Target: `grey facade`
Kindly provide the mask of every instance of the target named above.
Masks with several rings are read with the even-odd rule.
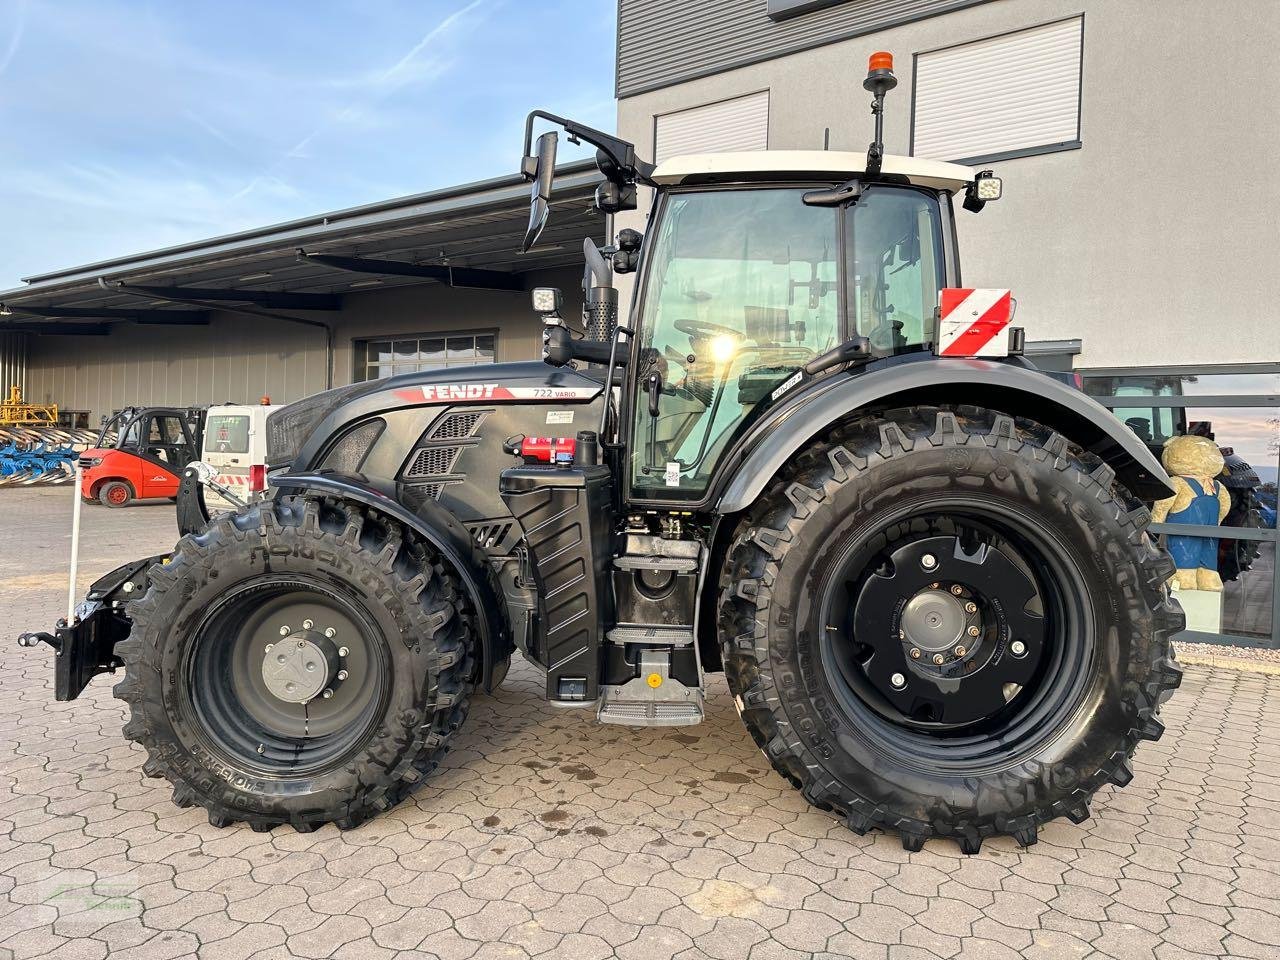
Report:
[[[104,337],[28,334],[26,397],[33,403],[58,403],[64,411],[88,411],[90,423],[126,405],[201,405],[222,402],[255,402],[265,394],[276,403],[288,403],[326,389],[325,335],[321,330],[293,324],[214,311],[208,326],[184,327],[125,326]],[[540,325],[523,294],[506,291],[482,291],[427,284],[379,292],[350,294],[334,322],[334,386],[350,383],[354,372],[352,341],[399,334],[495,332],[498,361],[530,359],[540,351]],[[531,283],[561,286],[572,301],[581,273],[575,269],[560,269],[530,274]]]
[[[892,51],[899,85],[887,98],[887,152],[910,155],[917,144],[955,144],[956,155],[918,154],[951,162],[974,156],[1004,179],[1004,197],[977,215],[956,211],[964,286],[1012,287],[1028,342],[1054,352],[1053,366],[1079,370],[1085,387],[1159,453],[1165,438],[1200,432],[1249,466],[1230,475],[1237,489],[1253,490],[1255,512],[1230,514],[1217,528],[1196,528],[1192,535],[1217,538],[1224,589],[1218,609],[1189,621],[1188,639],[1280,647],[1280,571],[1277,567],[1276,493],[1280,480],[1280,326],[1274,318],[1272,277],[1280,236],[1270,200],[1269,163],[1280,151],[1280,72],[1274,64],[1280,37],[1280,5],[1271,0],[1243,0],[1225,7],[1194,0],[1029,0],[779,3],[768,0],[620,0],[617,128],[646,158],[655,155],[657,133],[683,111],[725,105],[768,100],[766,119],[751,113],[752,137],[735,127],[732,143],[767,141],[767,148],[865,150],[873,132],[868,95],[861,87],[869,53]],[[1053,130],[1031,148],[968,151],[997,125],[968,124],[970,92],[1017,90],[997,118],[1006,128]],[[995,57],[964,76],[954,64],[1010,37],[1049,37],[1054,42],[1029,39],[1007,71]],[[1020,95],[1037,53],[1053,81],[1052,109],[1038,116]],[[718,148],[698,125],[684,124],[697,153]],[[1163,536],[1187,536],[1187,528],[1171,523],[1152,528]],[[642,228],[642,209],[624,223]]]
[[[618,25],[617,96],[623,98],[680,82],[717,73],[845,39],[884,30],[930,16],[982,3],[989,0],[872,0],[784,4],[773,0],[702,0],[691,4],[686,0],[620,0]]]
[[[0,333],[0,393],[7,397],[12,386],[25,388],[26,378],[27,352],[26,336],[19,334],[10,334]]]
[[[862,81],[871,51],[893,51],[900,86],[888,96],[886,149],[905,155],[911,148],[914,55],[1084,14],[1079,149],[993,163],[1005,184],[1005,197],[979,215],[958,215],[965,285],[1011,287],[1019,303],[1017,319],[1030,340],[1081,339],[1080,366],[1259,362],[1280,359],[1280,336],[1270,311],[1272,264],[1280,234],[1266,200],[1266,163],[1280,151],[1280,113],[1259,106],[1280,102],[1280,73],[1273,58],[1280,31],[1280,6],[1268,0],[1240,0],[1227,16],[1217,5],[1189,0],[996,0],[975,4],[885,4],[849,0],[780,22],[769,19],[766,0],[715,0],[702,4],[621,0],[618,129],[645,157],[653,155],[655,116],[767,90],[769,149],[820,149],[829,128],[831,149],[865,150],[873,126]],[[867,34],[873,10],[927,13],[934,15]],[[741,43],[724,46],[724,30],[732,28]]]

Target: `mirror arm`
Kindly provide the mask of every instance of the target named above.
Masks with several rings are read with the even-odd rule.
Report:
[[[573,140],[584,140],[604,152],[628,180],[653,185],[652,175],[657,166],[638,158],[633,144],[614,136],[566,118],[540,110],[530,112],[526,120],[524,152],[526,160],[522,165],[522,172],[526,179],[532,179],[528,159],[532,151],[534,123],[536,119],[542,119],[562,127]]]

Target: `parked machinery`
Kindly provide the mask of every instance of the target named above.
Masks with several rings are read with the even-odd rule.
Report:
[[[600,211],[634,210],[638,184],[657,189],[647,237],[626,230],[604,251],[588,241],[585,338],[560,316],[557,290],[533,291],[544,324],[544,361],[444,369],[346,386],[288,405],[268,418],[267,454],[274,494],[183,538],[169,555],[136,560],[99,579],[71,622],[20,641],[53,645],[56,698],[73,699],[94,674],[125,666],[116,694],[130,706],[124,735],[146,748],[145,774],[170,780],[177,805],[205,807],[213,825],[351,827],[396,803],[434,770],[466,719],[473,692],[499,685],[516,650],[536,666],[548,701],[610,723],[672,727],[702,720],[705,672],[722,671],[747,730],[779,775],[855,831],[895,830],[908,850],[945,836],[972,854],[994,834],[1033,844],[1039,826],[1061,816],[1082,822],[1097,789],[1130,782],[1133,750],[1164,731],[1156,712],[1181,679],[1169,642],[1185,621],[1166,588],[1173,562],[1147,535],[1150,502],[1170,495],[1169,479],[1149,450],[1100,404],[1029,365],[1009,324],[1009,292],[960,288],[953,197],[974,212],[1001,194],[998,179],[957,165],[883,154],[879,111],[894,82],[890,56],[875,54],[864,86],[875,95],[876,137],[868,153],[761,152],[678,157],[653,166],[617,137],[538,111],[528,118],[523,172],[534,184],[525,250],[536,243],[552,207],[556,132],[532,136],[538,118],[598,147]],[[612,273],[637,270],[632,321],[618,326]]]

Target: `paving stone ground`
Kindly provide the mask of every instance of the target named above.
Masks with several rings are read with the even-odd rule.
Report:
[[[553,710],[540,701],[534,671],[518,665],[498,695],[480,698],[444,767],[408,801],[353,832],[213,829],[198,809],[176,809],[164,782],[142,777],[142,749],[121,738],[122,707],[102,677],[74,704],[54,703],[48,651],[18,649],[11,640],[24,628],[49,625],[65,605],[70,492],[0,490],[0,595],[6,600],[0,649],[0,957],[143,958],[345,957],[566,958],[778,960],[816,956],[869,958],[984,957],[1280,957],[1280,678],[1194,667],[1167,709],[1165,739],[1140,747],[1130,788],[1100,793],[1090,822],[1050,824],[1030,850],[999,839],[971,858],[941,841],[908,855],[893,836],[856,837],[806,805],[764,762],[741,727],[721,680],[711,681],[707,723],[695,728],[642,730],[597,725],[582,713]],[[83,585],[114,564],[173,542],[171,505],[85,509]]]

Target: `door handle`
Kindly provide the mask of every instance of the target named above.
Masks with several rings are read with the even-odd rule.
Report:
[[[653,372],[646,379],[645,387],[648,398],[648,412],[651,417],[657,417],[659,413],[659,406],[660,394],[662,386],[662,379],[659,373]]]

